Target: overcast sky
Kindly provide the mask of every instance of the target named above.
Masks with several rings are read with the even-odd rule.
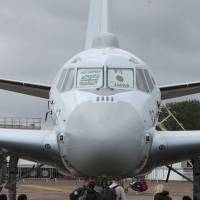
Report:
[[[89,0],[4,0],[0,0],[0,78],[12,79],[19,80],[50,84],[59,68],[71,57],[75,54],[83,50],[87,23],[89,4]],[[160,85],[191,81],[200,81],[200,0],[113,0],[113,26],[114,32],[118,37],[120,42],[121,48],[132,52],[138,56],[150,66],[156,77],[157,81]],[[47,110],[46,101],[37,98],[0,91],[0,116],[19,116],[36,117],[44,116],[45,111]]]

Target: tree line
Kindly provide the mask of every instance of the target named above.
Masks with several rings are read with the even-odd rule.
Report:
[[[176,118],[183,126],[186,130],[200,130],[200,101],[196,100],[192,100],[188,101],[178,102],[168,103],[166,104],[167,108],[171,111]],[[176,130],[182,130],[180,126],[181,125],[176,124],[178,123],[171,117],[163,123],[167,130],[175,131]],[[159,121],[161,121],[166,117],[168,116],[168,113],[164,106],[162,106],[160,110],[159,119]]]

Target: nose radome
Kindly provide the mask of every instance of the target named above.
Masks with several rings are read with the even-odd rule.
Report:
[[[110,136],[121,137],[123,132],[126,137],[130,136],[132,137],[134,132],[140,131],[142,124],[142,120],[140,116],[136,110],[133,106],[127,103],[119,102],[121,103],[98,103],[86,102],[88,103],[83,103],[77,106],[75,110],[73,111],[67,124],[67,130],[72,131],[74,136],[83,137],[88,137],[97,138],[106,139]]]
[[[94,176],[109,175],[111,176],[125,174],[129,172],[140,162],[140,152],[142,144],[142,133],[144,130],[141,118],[135,109],[131,105],[121,102],[120,103],[106,104],[101,103],[97,104],[91,103],[87,102],[79,105],[73,112],[67,125],[67,130],[69,130],[69,137],[66,149],[66,153],[71,165],[79,171],[85,174]]]

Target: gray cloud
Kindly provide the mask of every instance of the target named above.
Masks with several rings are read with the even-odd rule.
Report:
[[[179,81],[194,80],[198,80],[199,65],[200,45],[200,28],[199,13],[198,9],[200,5],[200,2],[194,0],[192,1],[183,0],[167,1],[162,0],[160,1],[152,0],[150,4],[146,1],[140,1],[138,0],[131,4],[129,0],[129,7],[124,9],[127,11],[123,12],[120,12],[117,18],[117,14],[115,18],[115,29],[121,38],[121,43],[124,48],[134,52],[147,62],[153,70],[161,84],[166,82],[171,83]],[[115,4],[115,10],[120,10],[120,7],[123,8],[123,2],[117,0],[118,4]],[[126,13],[126,19],[124,15],[124,14]]]
[[[74,1],[68,0],[60,0],[56,1],[52,0],[20,0],[16,1],[12,0],[0,0],[0,77],[28,81],[46,83],[51,83],[57,71],[69,58],[83,49],[88,16],[89,0]],[[199,80],[200,68],[200,14],[199,9],[200,5],[200,1],[196,0],[128,0],[124,1],[120,0],[113,0],[113,28],[120,41],[121,47],[134,53],[146,62],[151,68],[156,76],[158,83],[164,84]],[[46,110],[45,101],[35,98],[0,91],[1,102],[0,107],[1,115],[32,115],[42,116]]]

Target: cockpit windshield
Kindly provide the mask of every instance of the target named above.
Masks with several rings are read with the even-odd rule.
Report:
[[[77,88],[84,89],[97,89],[102,87],[103,85],[103,68],[81,68],[83,69],[78,69],[77,74]]]
[[[134,87],[134,70],[130,68],[108,68],[108,78],[107,76],[108,87],[114,89],[133,89]]]

